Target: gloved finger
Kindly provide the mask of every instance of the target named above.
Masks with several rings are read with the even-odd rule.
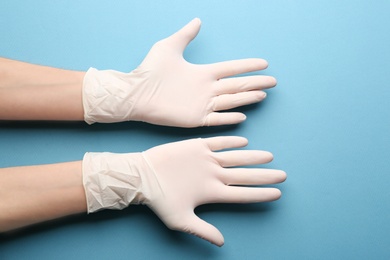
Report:
[[[263,91],[247,91],[249,92],[244,92],[233,94],[226,94],[218,96],[214,99],[214,111],[218,111],[230,109],[238,107],[255,103],[262,101],[266,96],[266,93]]]
[[[217,112],[213,112],[207,115],[203,126],[215,126],[222,125],[237,124],[243,122],[246,118],[246,117],[243,113],[235,112],[222,112],[224,113]]]
[[[265,69],[268,65],[267,61],[263,59],[253,58],[246,59],[227,61],[211,64],[201,65],[207,70],[214,75],[215,79],[219,79],[240,74],[245,73],[261,70]]]
[[[273,160],[273,156],[271,152],[256,150],[234,150],[236,151],[217,152],[214,156],[219,163],[223,167],[244,166],[247,165],[262,164],[267,163]]]
[[[281,193],[279,189],[275,188],[244,187],[232,186],[224,186],[224,189],[222,189],[221,194],[218,194],[218,201],[213,202],[228,203],[250,203],[265,202],[277,200],[281,197]]]
[[[195,18],[186,25],[166,39],[169,42],[175,46],[172,46],[182,53],[186,47],[197,35],[200,29],[201,23],[200,19],[199,18]]]
[[[258,76],[247,76],[243,77],[227,78],[221,79],[216,82],[217,94],[221,95],[222,94],[232,94],[236,93],[249,91],[254,90],[260,90],[275,87],[277,82],[275,78],[271,76],[262,76],[256,75]]]
[[[204,139],[210,149],[210,150],[214,151],[231,148],[237,148],[246,146],[248,144],[248,140],[246,138],[237,136],[221,136],[217,137],[213,137],[207,138]]]
[[[192,234],[210,242],[218,246],[223,246],[224,242],[224,238],[220,231],[212,225],[201,219],[197,216],[194,213],[191,218],[186,221],[188,221],[186,225],[184,227],[182,231]]]
[[[227,185],[259,185],[274,184],[283,182],[286,178],[286,174],[284,171],[271,169],[265,169],[243,168],[233,168],[229,169],[225,169],[221,176],[221,180]]]

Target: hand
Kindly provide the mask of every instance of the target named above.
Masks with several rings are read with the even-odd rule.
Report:
[[[181,231],[193,234],[219,246],[224,245],[224,239],[222,235],[215,227],[196,216],[193,210],[199,205],[211,203],[250,203],[276,200],[281,196],[281,192],[276,188],[264,187],[246,187],[242,186],[275,184],[285,180],[286,175],[283,171],[258,168],[237,168],[237,166],[268,163],[274,158],[270,152],[251,150],[216,151],[226,149],[242,147],[247,144],[247,139],[240,137],[215,137],[204,139],[194,139],[161,145],[148,150],[141,154],[86,154],[84,161],[84,181],[87,197],[89,213],[104,208],[121,209],[132,203],[142,203],[148,205],[170,229]]]
[[[268,65],[265,60],[256,58],[222,62],[213,64],[200,65],[188,63],[183,57],[183,51],[199,32],[201,23],[199,19],[195,19],[180,30],[169,37],[158,42],[153,46],[140,66],[128,74],[115,71],[99,71],[95,69],[90,69],[85,76],[83,93],[85,121],[89,123],[100,122],[115,122],[132,120],[149,122],[153,124],[183,127],[211,126],[229,124],[236,124],[245,120],[245,115],[238,112],[219,112],[229,109],[258,102],[264,99],[267,94],[261,90],[277,85],[275,78],[268,76],[260,76],[230,77],[240,74],[265,69]]]

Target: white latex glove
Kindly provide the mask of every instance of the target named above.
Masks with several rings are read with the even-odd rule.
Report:
[[[199,19],[194,19],[179,31],[169,37],[158,42],[153,46],[140,66],[130,73],[124,73],[112,70],[99,71],[93,68],[89,69],[85,75],[83,87],[83,96],[84,118],[87,123],[91,124],[95,122],[107,123],[125,121],[142,121],[160,125],[183,127],[191,127],[233,124],[239,123],[245,120],[245,115],[237,112],[217,112],[261,101],[267,94],[261,90],[277,85],[275,78],[268,76],[253,76],[226,78],[235,75],[265,69],[268,65],[266,60],[256,58],[222,62],[213,64],[199,65],[189,63],[183,57],[183,51],[199,32],[201,23]]]
[[[83,178],[89,213],[102,209],[121,209],[131,204],[143,203],[149,206],[170,229],[187,232],[193,234],[219,246],[224,245],[224,239],[222,235],[215,227],[196,216],[193,210],[200,205],[210,203],[248,203],[270,201],[278,199],[282,193],[277,188],[232,186],[233,185],[262,185],[278,183],[285,180],[286,175],[283,171],[257,168],[240,168],[234,167],[255,164],[261,164],[269,162],[274,158],[270,152],[254,150],[235,150],[215,152],[222,149],[242,147],[247,144],[247,139],[240,137],[215,137],[204,139],[194,139],[157,146],[142,153],[117,154],[107,153],[86,153],[83,162]]]

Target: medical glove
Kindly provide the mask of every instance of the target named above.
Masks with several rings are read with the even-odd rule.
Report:
[[[126,153],[122,154],[106,153],[86,153],[83,160],[83,180],[89,213],[104,209],[122,209],[131,204],[144,204],[151,208],[168,228],[193,234],[219,246],[224,245],[224,238],[218,229],[201,219],[194,213],[194,209],[199,205],[211,203],[249,203],[270,201],[278,199],[281,193],[277,188],[253,186],[279,183],[285,180],[286,175],[283,171],[260,168],[244,168],[239,166],[268,163],[273,159],[272,153],[256,150],[231,150],[247,145],[247,139],[240,137],[225,136],[202,139],[193,139],[160,145],[141,153]]]
[[[245,114],[238,112],[220,112],[233,108],[258,102],[266,98],[266,93],[262,90],[277,85],[274,77],[257,75],[253,76],[231,77],[236,75],[265,69],[268,65],[266,60],[254,58],[199,65],[187,62],[183,57],[183,52],[188,44],[195,38],[200,29],[201,21],[196,18],[171,36],[155,43],[141,64],[134,70],[129,73],[125,73],[112,70],[104,70],[100,71],[94,68],[90,68],[85,75],[82,92],[83,96],[84,119],[89,125],[96,122],[105,123],[128,121],[142,121],[154,124],[181,127],[188,127],[209,126],[240,123],[246,119]]]

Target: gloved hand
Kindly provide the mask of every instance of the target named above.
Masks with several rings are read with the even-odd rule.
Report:
[[[254,150],[234,150],[215,152],[223,149],[243,147],[247,144],[247,139],[240,137],[214,137],[203,139],[194,139],[157,146],[142,153],[117,154],[109,153],[86,153],[83,160],[83,181],[85,189],[89,213],[102,209],[121,209],[131,204],[143,203],[149,206],[170,229],[187,232],[193,234],[219,246],[224,245],[224,239],[222,235],[215,227],[196,216],[193,210],[200,205],[210,203],[248,203],[270,201],[278,199],[282,193],[277,189],[266,187],[246,187],[233,185],[262,185],[278,183],[284,181],[286,177],[284,171],[256,168],[240,168],[234,167],[255,164],[261,164],[269,162],[274,158],[270,152]]]
[[[195,19],[180,30],[169,37],[158,42],[153,46],[142,63],[133,71],[129,73],[124,73],[112,70],[99,71],[91,67],[85,75],[83,87],[83,96],[84,118],[87,123],[91,124],[95,122],[107,123],[125,121],[142,121],[160,125],[183,127],[209,126],[240,123],[246,119],[244,114],[236,112],[217,112],[261,101],[267,96],[262,90],[276,85],[275,78],[268,76],[252,76],[229,78],[235,75],[265,69],[268,65],[264,59],[245,59],[202,65],[191,64],[183,58],[183,52],[187,45],[193,40],[200,30],[200,19]]]

